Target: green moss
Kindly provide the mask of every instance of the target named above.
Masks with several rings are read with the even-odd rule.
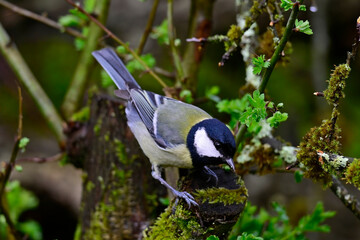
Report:
[[[238,204],[243,203],[247,200],[248,194],[247,190],[244,185],[244,183],[241,183],[241,188],[232,190],[223,188],[215,188],[201,189],[196,191],[193,195],[203,203],[207,202],[211,204],[218,203],[222,203],[225,205]]]
[[[77,112],[72,115],[71,117],[71,121],[84,122],[88,121],[90,116],[90,107],[88,106],[86,106],[84,107]]]
[[[320,182],[327,186],[331,183],[331,175],[334,171],[330,165],[324,164],[320,161],[318,156],[317,151],[321,151],[335,154],[339,151],[340,147],[340,129],[336,125],[333,129],[333,124],[331,120],[324,120],[321,126],[312,128],[310,130],[303,138],[300,144],[300,148],[297,154],[297,157],[301,163],[305,166],[304,170],[305,172],[304,176],[312,179],[316,182]]]
[[[352,184],[360,190],[360,160],[358,159],[354,159],[354,160],[349,166],[346,170],[345,173],[345,179],[347,182]]]
[[[109,142],[110,138],[110,133],[108,132],[107,131],[104,135],[104,140],[107,142]]]
[[[230,41],[237,43],[239,43],[243,34],[243,32],[239,26],[235,25],[231,25],[230,28],[227,33],[227,37],[228,37]]]
[[[92,181],[88,181],[86,184],[86,188],[85,186],[87,192],[93,191],[91,190],[94,189],[95,185]]]
[[[144,239],[151,240],[173,239],[184,240],[193,239],[197,239],[206,232],[201,226],[197,219],[196,215],[179,204],[176,207],[175,212],[173,212],[173,206],[171,205],[160,215],[155,224],[148,229],[144,233]]]
[[[126,149],[125,145],[120,141],[121,140],[115,139],[113,143],[115,144],[115,152],[117,157],[121,164],[128,165],[132,163],[136,157],[135,155],[130,158],[127,157]]]
[[[337,104],[339,100],[340,99],[345,97],[345,93],[343,91],[345,87],[345,81],[348,77],[351,70],[351,68],[346,64],[342,64],[340,65],[335,67],[328,82],[329,84],[328,88],[324,91],[324,95],[329,104]]]
[[[99,136],[102,124],[102,120],[103,119],[99,118],[96,123],[93,129],[94,132],[96,136]]]
[[[102,202],[97,205],[97,206],[91,217],[90,226],[83,236],[83,239],[101,240],[109,238],[108,233],[110,233],[111,227],[111,216],[115,209],[112,205],[110,205],[106,204]]]

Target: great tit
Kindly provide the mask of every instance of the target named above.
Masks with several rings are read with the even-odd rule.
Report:
[[[192,105],[167,97],[156,94],[142,89],[131,75],[115,52],[110,47],[91,53],[105,70],[115,83],[119,90],[115,90],[115,95],[128,102],[125,110],[129,126],[144,153],[149,159],[152,165],[152,176],[159,181],[173,192],[174,196],[182,198],[190,205],[198,205],[192,195],[186,192],[181,192],[176,190],[167,183],[161,176],[161,168],[165,167],[192,168],[202,168],[209,174],[217,178],[216,174],[207,166],[225,163],[234,171],[234,164],[232,158],[235,153],[235,141],[233,135],[226,125],[211,116],[201,109]]]

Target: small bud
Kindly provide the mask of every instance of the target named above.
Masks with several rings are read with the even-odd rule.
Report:
[[[314,92],[313,94],[318,97],[324,97],[324,93],[322,92]]]

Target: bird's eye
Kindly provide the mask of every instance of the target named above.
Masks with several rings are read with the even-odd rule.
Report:
[[[221,145],[220,142],[219,142],[215,140],[214,141],[214,145],[217,147]]]

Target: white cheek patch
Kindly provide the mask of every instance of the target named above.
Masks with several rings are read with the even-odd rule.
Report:
[[[215,158],[219,157],[223,157],[221,153],[216,149],[213,142],[208,136],[204,128],[200,128],[195,132],[194,141],[194,145],[198,154],[203,157],[204,156],[211,157],[215,157]]]

